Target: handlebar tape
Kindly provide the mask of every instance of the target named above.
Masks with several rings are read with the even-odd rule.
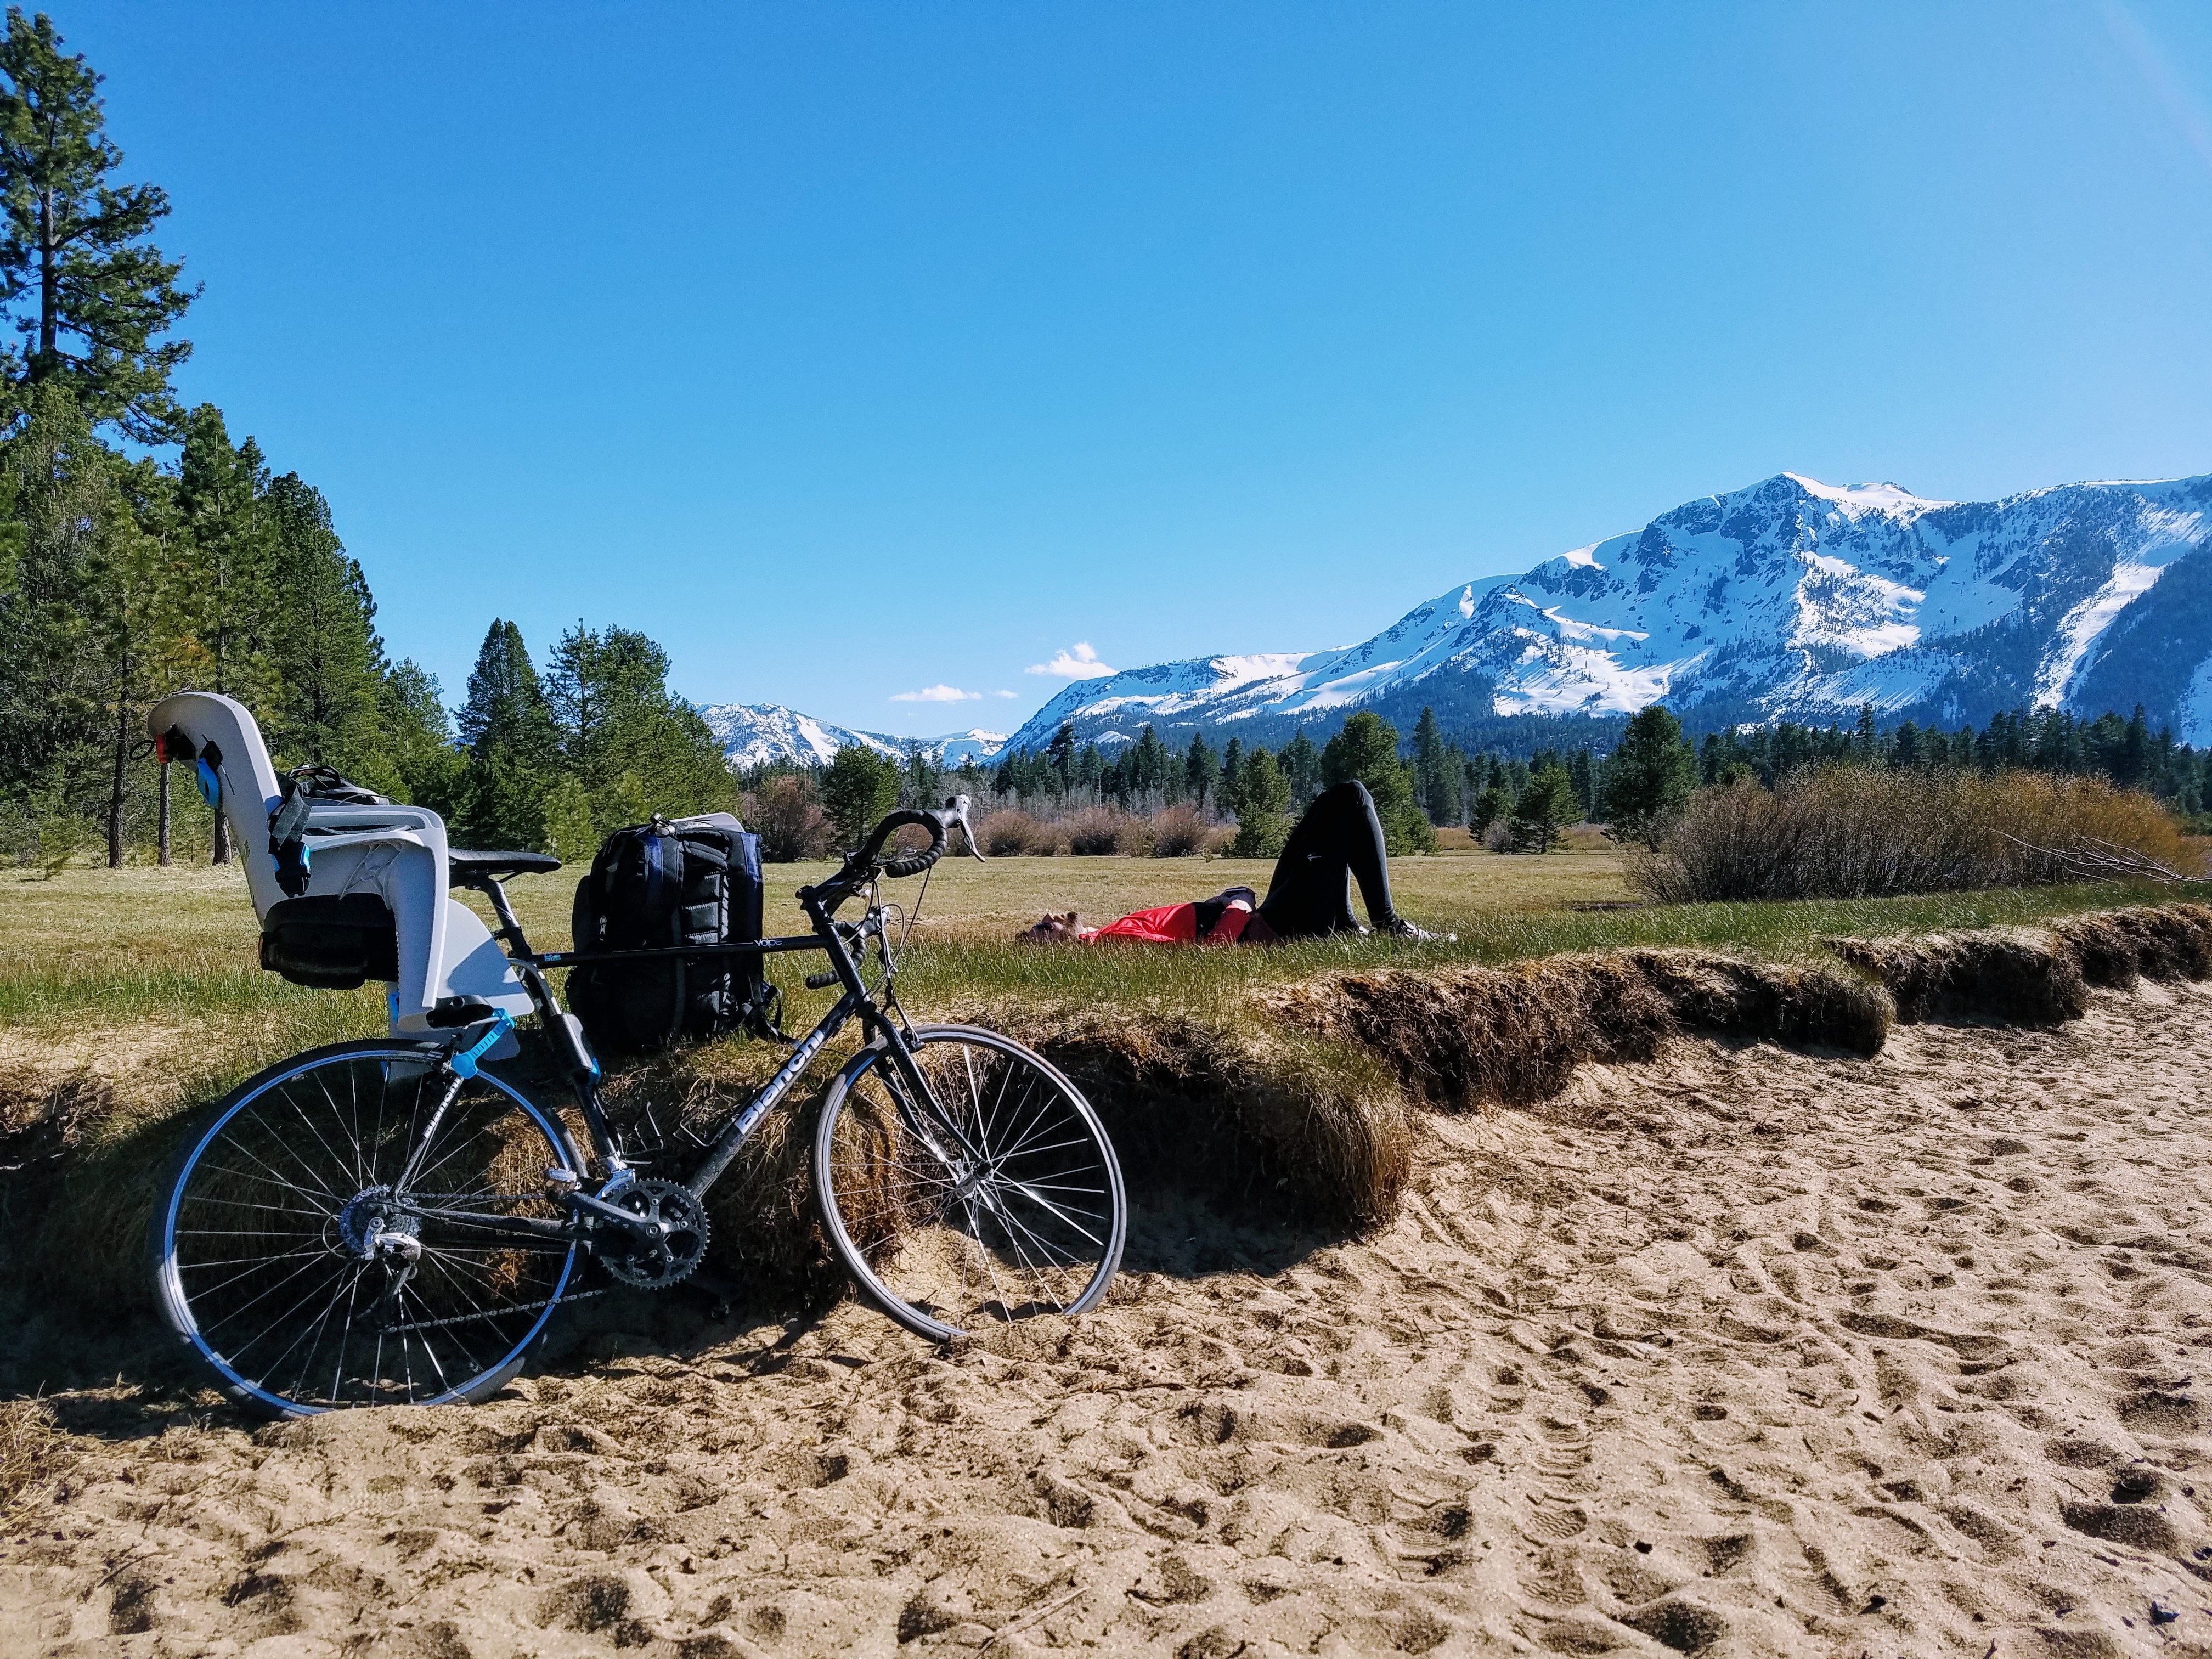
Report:
[[[872,862],[890,835],[898,829],[908,825],[927,829],[932,840],[927,848],[886,860],[882,866],[884,875],[896,879],[920,874],[933,866],[944,853],[947,841],[945,828],[933,813],[903,808],[888,814],[878,825],[863,855],[866,861]]]

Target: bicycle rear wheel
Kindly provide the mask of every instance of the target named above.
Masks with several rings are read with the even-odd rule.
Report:
[[[290,1417],[351,1406],[471,1401],[495,1391],[519,1370],[570,1280],[577,1245],[560,1231],[564,1213],[544,1195],[544,1169],[577,1162],[559,1120],[486,1071],[464,1081],[447,1069],[441,1044],[371,1040],[309,1052],[264,1071],[228,1097],[188,1146],[153,1218],[152,1244],[159,1300],[168,1322],[226,1392],[248,1408]],[[519,1220],[536,1233],[501,1230]]]
[[[831,1086],[817,1126],[814,1160],[817,1199],[831,1244],[860,1288],[898,1323],[938,1340],[1035,1314],[1084,1312],[1103,1299],[1127,1237],[1126,1200],[1117,1160],[1094,1111],[1074,1085],[1042,1058],[1007,1038],[978,1028],[923,1025],[913,1029],[914,1058],[929,1093],[918,1097],[886,1048],[876,1048],[851,1062]]]

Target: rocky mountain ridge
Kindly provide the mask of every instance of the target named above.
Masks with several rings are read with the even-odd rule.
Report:
[[[1999,708],[2056,703],[2089,714],[2137,704],[2186,743],[2212,744],[2212,477],[2065,484],[1979,504],[1929,501],[1888,483],[1840,487],[1785,472],[1742,489],[1684,503],[1641,528],[1561,554],[1522,573],[1458,584],[1360,644],[1332,651],[1204,657],[1126,671],[1066,686],[1007,740],[1015,747],[1042,748],[1065,720],[1086,741],[1127,741],[1149,720],[1163,729],[1335,722],[1362,704],[1479,704],[1490,714],[1623,714],[1657,700],[1706,725],[1732,720],[1847,720],[1870,702],[1886,722],[1981,723]]]
[[[889,757],[903,761],[917,747],[940,764],[956,766],[971,756],[981,760],[997,754],[1006,736],[978,729],[918,739],[843,727],[773,703],[753,705],[732,703],[703,707],[698,711],[721,744],[732,766],[743,769],[784,759],[808,764],[826,764],[841,748],[858,743]]]

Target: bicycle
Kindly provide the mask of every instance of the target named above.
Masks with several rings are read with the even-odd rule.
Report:
[[[576,1285],[580,1259],[596,1259],[617,1283],[654,1291],[684,1282],[704,1261],[711,1228],[702,1199],[826,1045],[858,1018],[865,1040],[825,1092],[811,1154],[817,1206],[829,1244],[866,1297],[908,1330],[943,1341],[1004,1320],[1094,1309],[1107,1293],[1127,1236],[1125,1191],[1112,1145],[1089,1103],[1063,1073],[1021,1044],[981,1028],[909,1023],[894,993],[897,963],[878,884],[928,872],[957,824],[975,847],[963,796],[940,811],[894,811],[827,881],[797,890],[811,933],[734,944],[586,953],[533,951],[509,902],[501,878],[559,868],[558,860],[532,854],[448,853],[448,882],[483,893],[501,924],[495,933],[565,1072],[600,1173],[592,1180],[564,1121],[494,1063],[515,1027],[504,1009],[453,997],[429,1015],[443,1035],[340,1042],[281,1061],[233,1091],[188,1144],[153,1220],[155,1281],[167,1321],[232,1399],[259,1413],[296,1417],[355,1405],[477,1402],[513,1378]],[[842,994],[766,1085],[703,1138],[704,1156],[684,1181],[639,1175],[600,1103],[600,1067],[577,1018],[562,1011],[545,974],[583,963],[806,950],[825,952],[830,967],[805,982]],[[908,825],[928,831],[927,847],[884,857],[890,837]],[[865,892],[860,921],[838,921],[836,911]],[[881,976],[871,986],[865,971],[871,940]]]

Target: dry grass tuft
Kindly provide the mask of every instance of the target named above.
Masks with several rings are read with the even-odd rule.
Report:
[[[2013,928],[1916,937],[1828,939],[1823,942],[1839,957],[1890,988],[1901,1022],[1975,1018],[2051,1028],[2087,1012],[2090,986],[2129,988],[2141,977],[2168,981],[2212,977],[2212,908],[2193,903],[2093,912],[2062,920],[2049,928]]]
[[[1852,898],[2075,882],[2132,875],[2166,878],[2201,873],[2202,858],[2191,854],[2175,821],[2150,798],[2094,779],[2021,772],[1875,771],[1838,767],[1786,779],[1771,791],[1752,782],[1702,791],[1694,798],[1656,854],[1632,860],[1632,879],[1663,902]]]
[[[1025,1042],[1067,1074],[1099,1111],[1135,1193],[1165,1184],[1199,1188],[1231,1204],[1261,1204],[1282,1220],[1364,1231],[1394,1217],[1411,1170],[1413,1135],[1410,1111],[1393,1079],[1368,1056],[1304,1035],[1175,1013],[1133,1018],[1091,1012],[1006,1015],[977,1008],[968,1017]]]
[[[58,1426],[50,1407],[43,1399],[24,1399],[0,1402],[0,1518],[4,1518],[17,1503],[58,1477],[76,1461],[76,1454],[72,1438]]]
[[[1985,1018],[2046,1028],[2078,1017],[2088,1007],[2087,989],[2073,959],[2042,929],[2016,928],[1910,938],[1830,939],[1825,942],[1840,958],[1889,988],[1900,1023],[1913,1024],[1932,1019]]]
[[[113,1088],[80,1071],[57,1079],[0,1078],[0,1229],[19,1239],[35,1221],[58,1168],[115,1111]]]
[[[2057,921],[2052,928],[2090,985],[2130,989],[2140,977],[2169,982],[2180,980],[2200,981],[2212,975],[2212,908],[2195,903],[2136,907],[2086,914]]]
[[[1635,951],[1551,958],[1497,969],[1397,969],[1322,977],[1264,994],[1269,1009],[1293,1026],[1357,1042],[1382,1058],[1415,1095],[1447,1109],[1467,1109],[1488,1100],[1524,1105],[1556,1095],[1584,1060],[1649,1060],[1666,1037],[1687,1030],[1735,1039],[1778,1041],[1869,1054],[1881,1048],[1892,1016],[1887,994],[1833,968],[1758,963],[1688,951]]]

